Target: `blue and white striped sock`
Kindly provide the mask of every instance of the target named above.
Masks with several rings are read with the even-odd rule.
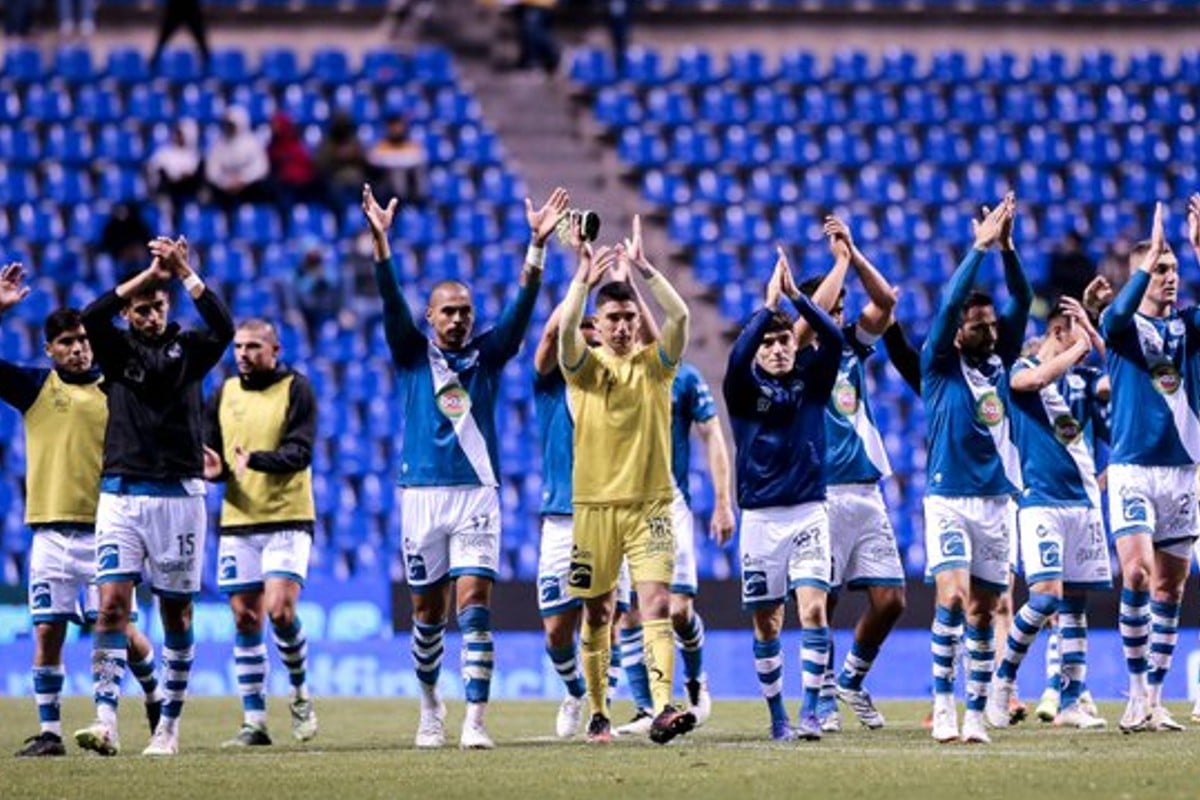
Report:
[[[281,659],[289,674],[289,681],[293,694],[298,697],[307,698],[306,679],[307,640],[299,617],[293,617],[291,624],[281,625],[272,624],[273,638]]]
[[[411,642],[411,656],[415,672],[422,689],[422,702],[426,705],[434,703],[444,650],[445,623],[426,624],[414,620]]]
[[[865,678],[878,654],[879,647],[867,646],[855,640],[850,651],[844,661],[837,682],[841,688],[853,691],[860,691]]]
[[[61,716],[61,695],[65,679],[65,674],[62,664],[33,667],[33,683],[41,730],[62,737]]]
[[[1002,680],[1011,681],[1015,680],[1019,668],[1028,652],[1029,647],[1058,607],[1058,598],[1051,594],[1031,592],[1027,601],[1014,616],[1007,639],[1006,653],[997,670],[997,677]]]
[[[1061,679],[1061,638],[1060,633],[1061,619],[1059,625],[1051,629],[1047,639],[1045,654],[1045,675],[1047,688],[1057,691],[1061,691],[1062,684]],[[1063,606],[1060,600],[1060,614]]]
[[[702,619],[698,613],[694,613],[682,631],[676,631],[676,643],[680,649],[683,663],[683,672],[685,681],[691,681],[700,680],[703,676],[703,647],[705,639],[705,627]]]
[[[762,693],[768,705],[772,723],[785,723],[789,721],[782,694],[783,682],[783,661],[781,641],[777,638],[765,641],[754,639],[753,646],[756,672]]]
[[[649,677],[644,658],[644,645],[643,630],[640,625],[630,628],[622,628],[619,633],[619,646],[621,663],[634,701],[638,709],[654,709],[649,686]]]
[[[964,616],[962,609],[952,609],[939,605],[935,609],[935,617],[931,630],[931,646],[933,669],[934,694],[953,697],[955,680],[955,655],[963,634]]]
[[[1130,696],[1145,696],[1147,689],[1147,673],[1149,669],[1147,655],[1150,638],[1150,592],[1123,588],[1120,597],[1119,628],[1130,681]]]
[[[1061,636],[1060,707],[1065,709],[1077,703],[1086,684],[1087,637],[1086,604],[1083,597],[1065,596],[1059,603],[1059,624]]]
[[[93,640],[92,668],[94,685],[94,696],[98,720],[114,729],[117,725],[117,709],[119,704],[121,685],[126,668],[128,639],[125,631],[96,633]]]
[[[993,674],[994,662],[994,632],[991,626],[976,627],[968,624],[966,628],[966,644],[968,660],[968,673],[966,687],[966,707],[968,711],[984,711]]]
[[[1148,678],[1149,696],[1152,704],[1158,704],[1161,699],[1162,685],[1171,666],[1178,638],[1178,629],[1181,611],[1179,602],[1153,601],[1150,606],[1152,623],[1149,644],[1150,649]]]
[[[185,700],[190,673],[194,658],[194,634],[192,628],[182,632],[166,632],[163,650],[165,699],[160,726],[172,733],[176,730]]]
[[[815,714],[825,671],[828,663],[830,643],[830,635],[828,627],[814,627],[801,630],[801,643],[802,683],[803,692],[801,710],[801,716]]]
[[[163,698],[156,670],[156,666],[153,648],[151,648],[145,657],[139,661],[129,660],[128,666],[141,687],[147,704],[162,702]]]
[[[494,660],[494,648],[492,635],[490,609],[475,604],[462,609],[457,618],[462,637],[461,658],[465,700],[469,703],[488,703]]]
[[[546,645],[546,652],[559,676],[571,697],[580,698],[585,695],[585,684],[579,666],[577,646],[573,643],[567,647],[557,648]]]
[[[264,688],[268,672],[267,649],[263,632],[259,631],[252,633],[238,633],[235,638],[234,659],[236,680],[243,707],[244,722],[260,726],[267,724],[266,697]]]

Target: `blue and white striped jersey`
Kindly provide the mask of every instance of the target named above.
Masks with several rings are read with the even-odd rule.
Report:
[[[534,379],[534,397],[538,421],[542,455],[542,502],[540,510],[541,515],[569,515],[573,514],[572,489],[574,427],[567,398],[566,384],[557,366],[545,375],[537,374]]]
[[[862,483],[873,483],[891,474],[891,468],[881,435],[875,422],[866,388],[866,376],[864,362],[875,350],[874,345],[864,343],[861,339],[863,335],[854,324],[843,329],[846,344],[842,351],[837,379],[826,408],[825,423],[826,458],[825,465],[827,485]]]
[[[672,385],[672,475],[676,486],[690,507],[690,495],[688,481],[690,458],[690,433],[693,423],[702,423],[714,418],[717,414],[716,407],[710,388],[694,365],[683,361],[679,367]]]

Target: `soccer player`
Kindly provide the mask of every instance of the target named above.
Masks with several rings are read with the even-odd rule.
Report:
[[[588,740],[602,743],[611,739],[611,725],[605,700],[611,641],[612,597],[624,555],[641,604],[649,675],[655,714],[649,737],[661,745],[695,726],[695,715],[672,706],[674,648],[669,611],[675,544],[671,518],[670,417],[670,388],[687,341],[689,312],[684,302],[643,253],[639,222],[635,217],[633,238],[618,246],[618,259],[627,256],[667,316],[657,345],[641,347],[638,332],[643,323],[635,294],[627,281],[614,281],[599,288],[596,300],[596,325],[602,345],[589,349],[579,328],[588,296],[605,271],[605,262],[583,247],[578,269],[564,302],[558,353],[575,419],[575,461],[573,467],[574,541],[569,590],[584,601],[581,649],[591,716],[588,727]]]
[[[99,371],[93,367],[92,353],[78,310],[58,309],[44,320],[45,351],[53,363],[53,369],[22,367],[0,359],[0,399],[22,413],[26,439],[26,521],[33,533],[29,559],[29,605],[34,627],[33,687],[40,721],[40,733],[26,739],[17,757],[63,756],[60,698],[65,678],[61,655],[68,621],[94,620],[96,612],[94,521],[99,485],[104,428],[107,412]],[[152,731],[161,713],[162,697],[155,674],[152,645],[131,623],[127,630],[129,663],[146,693],[146,712]],[[22,266],[13,262],[0,271],[0,315],[28,296]],[[83,596],[83,617],[79,616],[79,597]]]
[[[316,430],[316,401],[308,378],[280,362],[280,343],[273,323],[252,318],[238,325],[233,342],[238,375],[228,378],[209,401],[205,436],[206,478],[226,482],[220,522],[218,586],[229,598],[237,629],[234,651],[235,669],[243,707],[243,725],[226,746],[259,746],[272,744],[266,723],[267,652],[263,634],[264,613],[269,617],[276,646],[289,674],[292,734],[299,741],[311,740],[317,733],[317,719],[306,681],[307,640],[295,608],[307,573],[315,516],[311,471],[312,451]]]
[[[733,345],[723,387],[735,437],[738,503],[742,510],[741,540],[742,602],[753,614],[755,669],[770,712],[772,739],[820,739],[821,727],[816,713],[819,692],[830,646],[826,607],[831,568],[829,525],[825,507],[825,408],[837,378],[844,340],[837,323],[797,289],[782,248],[768,286],[765,307],[756,312]],[[779,638],[784,620],[784,602],[794,590],[801,624],[802,701],[797,729],[792,729],[782,696],[783,660]],[[819,338],[821,346],[798,355],[793,320],[780,307],[786,295]],[[842,239],[830,241],[841,270],[851,254]]]
[[[1046,334],[1035,354],[1018,359],[1011,374],[1014,431],[1026,487],[1019,499],[1018,521],[1024,574],[1029,587],[1029,600],[1016,612],[986,708],[987,722],[998,728],[1011,724],[1010,702],[1018,669],[1031,643],[1057,612],[1062,632],[1061,702],[1058,723],[1082,729],[1104,729],[1106,721],[1085,709],[1080,701],[1086,670],[1086,591],[1111,587],[1111,576],[1092,446],[1091,423],[1097,405],[1108,401],[1110,383],[1100,370],[1079,364],[1094,349],[1103,353],[1103,344],[1079,302],[1064,296],[1049,315]]]
[[[105,381],[108,411],[96,536],[97,580],[100,585],[100,611],[94,636],[93,667],[97,720],[74,735],[78,745],[106,756],[118,753],[117,707],[127,645],[126,627],[135,586],[145,565],[153,591],[158,595],[165,638],[163,651],[165,700],[160,721],[144,755],[174,755],[178,750],[178,727],[193,658],[192,598],[200,589],[206,527],[204,468],[202,379],[219,361],[234,334],[233,323],[224,304],[190,267],[186,241],[159,237],[149,244],[153,263],[89,305],[82,316]],[[168,284],[178,278],[196,305],[207,328],[185,331],[167,323],[170,306]],[[112,318],[119,313],[129,324],[129,331],[116,328]]]
[[[1182,729],[1162,703],[1162,684],[1170,666],[1177,638],[1181,598],[1188,573],[1192,545],[1198,534],[1196,510],[1196,466],[1200,459],[1200,424],[1196,417],[1200,403],[1200,376],[1195,375],[1194,352],[1200,340],[1200,311],[1195,306],[1177,311],[1178,262],[1165,238],[1162,203],[1156,205],[1151,239],[1137,243],[1130,255],[1131,278],[1102,316],[1100,327],[1109,351],[1109,371],[1113,387],[1112,440],[1108,478],[1110,524],[1121,568],[1122,582],[1119,622],[1129,677],[1129,700],[1118,727],[1123,731]],[[1200,196],[1193,196],[1189,204],[1189,239],[1200,257]]]
[[[398,204],[395,198],[381,207],[368,186],[364,186],[362,207],[374,241],[375,276],[383,302],[386,339],[399,377],[405,420],[401,473],[402,544],[413,605],[412,657],[421,686],[421,713],[414,745],[432,749],[445,744],[445,708],[437,688],[453,578],[462,643],[462,660],[467,708],[459,743],[463,749],[491,749],[495,744],[486,731],[484,716],[489,695],[493,661],[490,600],[499,560],[500,519],[495,414],[500,373],[520,348],[534,308],[542,276],[546,242],[568,205],[567,192],[556,188],[547,204],[538,210],[525,201],[531,239],[516,297],[507,305],[495,327],[474,337],[474,306],[468,286],[450,279],[434,285],[424,315],[434,334],[430,340],[418,329],[402,291],[399,271],[392,258],[388,235]]]
[[[936,586],[936,611],[932,629],[934,696],[933,739],[943,743],[960,738],[954,695],[954,652],[962,638],[965,619],[968,667],[967,702],[961,737],[964,742],[988,743],[984,714],[994,660],[992,618],[1000,595],[1008,586],[1012,516],[1009,499],[1021,488],[1020,462],[1010,434],[1008,369],[1020,354],[1032,293],[1011,239],[1016,202],[1011,193],[975,227],[974,246],[953,274],[922,349],[922,386],[928,424],[927,495],[924,502],[927,569]],[[1009,300],[998,317],[990,296],[971,290],[988,249],[1000,245]]]
[[[843,327],[844,346],[834,390],[829,398],[825,416],[825,470],[833,571],[827,613],[832,618],[840,587],[867,591],[868,607],[856,625],[853,649],[846,657],[835,684],[831,648],[818,709],[824,732],[841,729],[835,697],[839,697],[853,710],[860,723],[871,729],[883,727],[885,720],[862,685],[884,641],[904,609],[904,574],[894,533],[878,483],[891,474],[890,463],[867,396],[865,362],[888,327],[896,299],[895,290],[855,245],[848,225],[834,216],[825,220],[825,235],[842,240],[852,255],[849,261],[840,260],[824,278],[811,279],[799,288]],[[853,325],[844,325],[844,280],[852,265],[870,299]],[[803,317],[796,324],[798,338],[802,343],[812,332]]]

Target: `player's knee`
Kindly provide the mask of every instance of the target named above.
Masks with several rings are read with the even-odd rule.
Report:
[[[587,625],[594,628],[601,627],[611,624],[612,619],[612,610],[607,604],[601,603],[586,603],[584,610],[584,617]]]
[[[235,626],[238,633],[247,634],[258,632],[262,627],[260,615],[254,608],[243,608],[235,611],[234,616]]]
[[[766,641],[777,639],[781,633],[782,619],[774,610],[760,610],[754,612],[754,629],[755,637],[761,641]]]
[[[574,630],[570,626],[563,624],[551,624],[546,631],[546,641],[549,647],[556,649],[560,649],[571,647],[574,643]]]
[[[681,599],[673,596],[670,602],[669,614],[672,626],[676,630],[682,630],[688,628],[691,624],[694,613],[692,604],[689,597]]]
[[[290,603],[285,600],[279,600],[270,604],[267,610],[268,617],[271,623],[275,627],[287,627],[292,625],[296,618],[296,610],[294,604]]]
[[[125,598],[114,596],[103,599],[97,611],[97,629],[107,631],[122,631],[128,625],[130,614],[130,607]]]
[[[893,622],[901,616],[905,610],[907,605],[904,591],[900,588],[892,588],[879,594],[875,606],[878,614],[886,620]]]
[[[1139,591],[1149,590],[1151,581],[1151,570],[1149,565],[1139,560],[1121,564],[1123,587],[1134,590]]]

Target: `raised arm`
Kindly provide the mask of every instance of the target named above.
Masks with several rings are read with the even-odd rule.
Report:
[[[850,265],[850,251],[844,240],[830,235],[829,244],[835,260],[834,265],[821,282],[812,296],[813,303],[827,312],[832,311],[842,294],[844,284]],[[794,327],[798,347],[803,348],[813,340],[814,330],[806,319],[802,316],[797,318]],[[777,247],[777,259],[787,263],[787,257],[782,247]],[[791,275],[789,264],[787,273]]]
[[[999,314],[997,352],[1005,363],[1013,363],[1020,354],[1034,293],[1025,273],[1014,243],[1013,232],[1015,220],[1015,202],[1012,214],[1008,215],[1002,228],[1000,243],[1006,287],[1009,297]]]
[[[558,368],[558,345],[560,322],[564,312],[563,304],[559,304],[552,312],[545,325],[534,354],[534,367],[537,375],[548,375]]]
[[[394,363],[400,365],[409,363],[414,359],[423,357],[426,341],[416,324],[402,291],[399,271],[392,256],[388,235],[399,201],[393,197],[386,207],[380,206],[373,194],[370,185],[366,183],[363,190],[362,207],[372,236],[375,262],[374,269],[375,279],[383,304],[383,319],[386,338]]]
[[[33,405],[48,374],[48,370],[23,367],[4,360],[0,359],[0,399],[23,414]],[[0,272],[0,315],[19,303],[30,293],[30,287],[22,284],[25,274],[21,264],[15,262],[7,265]]]
[[[246,464],[249,470],[272,474],[287,474],[302,471],[310,466],[316,433],[316,406],[315,397],[310,383],[303,375],[295,374],[289,389],[289,400],[285,420],[285,431],[278,448],[268,451],[254,451],[247,454]]]
[[[845,342],[843,334],[836,322],[826,311],[818,306],[802,293],[797,290],[791,299],[800,315],[805,318],[818,337],[819,344],[814,365],[820,368],[823,374],[830,377],[830,389],[836,376]]]
[[[1015,370],[1010,379],[1010,385],[1013,391],[1022,392],[1037,392],[1056,381],[1088,354],[1091,348],[1087,334],[1081,330],[1076,332],[1076,339],[1070,347],[1047,360],[1034,364],[1030,362],[1027,368]],[[1023,358],[1021,363],[1026,363]]]
[[[722,385],[723,394],[729,408],[735,410],[752,408],[758,393],[757,382],[754,377],[753,368],[757,352],[771,317],[779,310],[768,302],[767,306],[757,311],[739,334],[732,347],[729,357],[725,376]]]
[[[618,257],[619,246],[615,251],[605,248],[594,254],[589,244],[584,243],[578,251],[579,261],[577,269],[566,296],[560,306],[558,341],[558,361],[565,374],[577,371],[589,351],[580,329],[588,296],[591,290]]]
[[[1112,304],[1101,316],[1101,330],[1107,339],[1133,325],[1134,316],[1142,302],[1150,281],[1151,273],[1166,249],[1166,244],[1162,204],[1157,202],[1154,216],[1150,248],[1130,279],[1117,295]]]
[[[921,395],[920,353],[911,344],[898,321],[892,321],[885,331],[882,338],[888,354],[889,359],[898,373],[916,394]]]
[[[185,238],[181,237],[175,240],[164,237],[159,237],[150,243],[150,253],[179,280],[195,304],[205,328],[193,330],[188,335],[188,345],[194,350],[189,355],[199,372],[204,373],[216,365],[234,337],[235,328],[231,313],[218,295],[207,288],[190,263],[188,246]]]
[[[689,311],[687,305],[670,283],[649,261],[642,246],[640,216],[635,215],[633,221],[634,231],[632,240],[626,240],[625,247],[633,266],[638,271],[655,300],[663,310],[666,318],[660,336],[660,350],[670,364],[677,364],[681,359],[687,343],[689,334]]]
[[[897,302],[897,292],[859,248],[853,240],[849,227],[841,220],[836,217],[827,217],[825,225],[825,234],[844,238],[850,250],[852,267],[858,276],[869,299],[868,305],[861,311],[856,324],[863,332],[876,337],[881,336],[889,326],[894,308]]]

